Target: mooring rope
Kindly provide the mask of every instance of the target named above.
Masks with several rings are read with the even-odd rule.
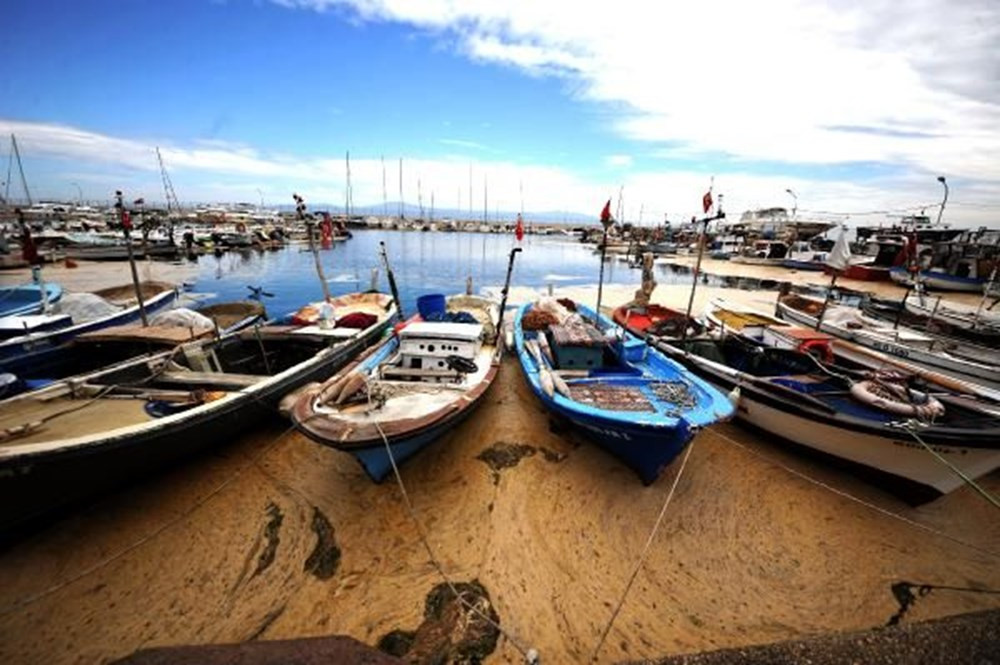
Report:
[[[460,594],[436,557],[429,541],[423,525],[417,515],[404,484],[387,437],[376,419],[373,423],[381,437],[396,480],[409,515],[414,524],[431,563],[457,600],[470,611],[476,614],[490,625],[497,629],[522,655],[530,665],[536,665],[539,661],[539,656],[537,650],[524,647],[520,641],[477,607],[469,602]]]
[[[774,465],[799,478],[879,513],[977,552],[1000,559],[1000,553],[996,552],[963,540],[940,530],[871,503],[809,476],[751,448],[720,432],[715,427],[707,431],[769,463]]]
[[[18,600],[0,609],[0,617],[10,614],[51,595],[109,565],[162,534],[188,517],[220,493],[247,469],[258,464],[259,460],[290,432],[294,431],[294,425],[286,429],[234,473],[176,517],[167,521],[153,531],[106,558],[86,568],[78,574]]]
[[[945,465],[981,496],[995,507],[1000,509],[1000,501],[971,478],[930,446],[917,434],[916,429],[918,425],[915,421],[907,421],[899,426],[905,430],[925,449],[929,452],[940,462]]]
[[[668,507],[671,502],[680,479],[684,471],[694,444],[693,440],[688,446],[677,473],[674,478],[672,484],[644,546],[636,562],[626,585],[618,602],[593,651],[589,662],[595,662],[636,578],[639,572],[664,518]]]

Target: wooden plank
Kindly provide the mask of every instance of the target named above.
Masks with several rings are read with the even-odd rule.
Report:
[[[79,342],[133,341],[167,345],[175,345],[210,336],[214,332],[212,328],[193,328],[178,326],[158,326],[125,325],[111,327],[82,334],[76,337]]]

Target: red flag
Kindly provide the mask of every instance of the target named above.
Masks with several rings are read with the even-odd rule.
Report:
[[[135,200],[134,200],[133,204],[139,206],[144,205],[144,200],[143,198],[139,198]]]
[[[702,200],[703,207],[703,211],[706,215],[711,208],[713,204],[713,200],[711,190],[705,193]]]
[[[515,230],[515,235],[518,242],[523,241],[524,232],[524,228],[522,216],[519,212],[517,219]]]
[[[122,213],[121,222],[123,229],[131,230],[133,228],[131,218],[129,213],[126,209]]]
[[[22,250],[22,258],[30,264],[35,265],[40,264],[39,255],[36,245],[26,224],[23,228],[21,240]]]
[[[611,200],[609,199],[603,209],[601,213],[600,220],[602,224],[606,224],[610,222],[612,218],[611,217],[610,206]]]

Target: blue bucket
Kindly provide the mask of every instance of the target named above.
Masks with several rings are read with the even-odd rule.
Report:
[[[428,294],[417,298],[417,308],[422,318],[428,320],[437,315],[444,314],[446,310],[446,300],[444,294]]]

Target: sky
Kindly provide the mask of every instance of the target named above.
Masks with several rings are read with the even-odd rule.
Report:
[[[403,197],[408,203],[465,210],[488,211],[571,211],[596,218],[606,199],[628,220],[648,224],[691,217],[710,185],[731,216],[757,207],[797,206],[798,214],[868,224],[922,211],[936,218],[945,191],[937,177],[945,175],[950,192],[943,219],[957,226],[1000,226],[1000,23],[1000,2],[984,0],[698,2],[571,2],[535,0],[94,0],[9,0],[4,7],[0,59],[0,193],[24,197],[16,167],[8,177],[9,134],[15,134],[33,198],[104,201],[118,188],[130,198],[165,199],[155,150],[158,146],[179,199],[184,203],[241,201],[288,206],[295,191],[314,204],[343,205],[349,150],[354,205],[399,201],[401,159]]]

